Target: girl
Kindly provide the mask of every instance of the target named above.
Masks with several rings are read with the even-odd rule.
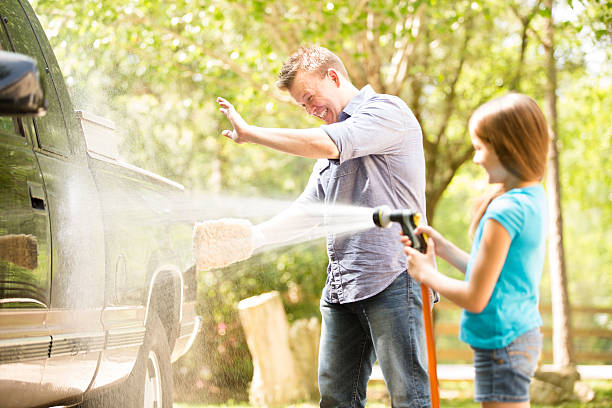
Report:
[[[489,183],[498,185],[479,205],[470,229],[474,244],[469,255],[447,240],[431,227],[420,227],[415,231],[429,236],[427,253],[423,254],[413,249],[408,237],[402,237],[409,264],[408,271],[413,278],[433,289],[463,308],[459,338],[474,348],[475,382],[475,400],[485,407],[529,407],[529,383],[535,371],[543,340],[539,330],[542,322],[538,309],[538,291],[545,254],[546,224],[546,197],[541,182],[545,171],[549,139],[545,117],[534,100],[522,94],[512,93],[487,102],[478,108],[470,118],[469,131],[475,153],[473,161],[485,169]],[[453,279],[438,272],[435,267],[435,254],[466,274],[464,281]]]

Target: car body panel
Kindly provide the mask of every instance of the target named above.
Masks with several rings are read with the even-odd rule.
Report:
[[[181,200],[182,186],[153,173],[88,150],[81,120],[90,116],[75,112],[53,51],[30,5],[24,0],[3,0],[0,4],[0,48],[30,56],[36,61],[40,71],[40,81],[48,104],[46,116],[33,118],[0,119],[0,395],[0,406],[23,407],[80,403],[89,393],[124,381],[132,370],[147,335],[148,322],[153,314],[161,320],[168,338],[173,362],[189,349],[199,329],[201,320],[195,312],[196,281],[191,252],[191,225],[172,212],[172,200]]]

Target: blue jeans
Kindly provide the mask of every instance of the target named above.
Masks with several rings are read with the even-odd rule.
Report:
[[[329,303],[321,299],[322,329],[319,356],[319,388],[321,395],[320,407],[365,407],[366,399],[366,388],[374,362],[378,359],[391,399],[392,407],[427,407],[431,406],[427,367],[427,358],[424,332],[420,286],[404,271],[389,287],[373,297],[360,301],[344,304]]]
[[[539,327],[531,330],[521,335],[505,347],[497,349],[483,349],[472,347],[474,351],[475,381],[475,393],[474,398],[476,402],[520,402],[529,401],[529,385],[534,374],[542,347],[542,337]]]

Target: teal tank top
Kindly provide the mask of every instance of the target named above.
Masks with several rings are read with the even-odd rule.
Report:
[[[487,220],[494,219],[506,229],[511,239],[509,250],[503,267],[488,304],[481,313],[462,312],[459,338],[470,345],[478,348],[493,349],[504,347],[525,332],[542,325],[542,320],[538,310],[539,288],[545,256],[547,225],[547,212],[546,195],[541,183],[530,187],[513,189],[494,199],[489,205],[478,225],[466,270],[465,280],[469,279],[471,269],[480,245],[484,226]]]

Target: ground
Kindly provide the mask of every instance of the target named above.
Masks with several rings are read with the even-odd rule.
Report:
[[[481,406],[473,401],[473,385],[471,381],[440,381],[440,387],[441,407],[450,407],[473,408]],[[612,406],[612,380],[588,380],[586,381],[596,392],[596,397],[593,402],[582,404],[577,402],[567,403],[554,407],[569,408],[579,408],[583,407],[594,408],[607,408]],[[378,408],[389,407],[390,405],[384,384],[376,383],[370,385],[368,391],[368,408]],[[251,408],[254,406],[244,403],[214,405],[174,403],[174,408],[219,408],[223,407],[242,408]],[[311,403],[300,403],[286,406],[286,408],[316,408],[319,404],[310,402]],[[552,406],[531,404],[533,408],[552,408]]]

